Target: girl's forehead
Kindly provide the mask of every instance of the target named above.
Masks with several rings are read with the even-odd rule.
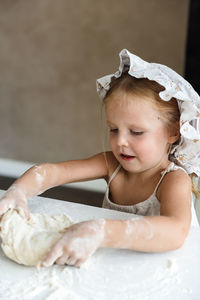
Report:
[[[143,111],[151,113],[153,115],[158,115],[159,111],[155,104],[150,97],[131,94],[125,94],[127,93],[121,94],[113,95],[112,96],[107,98],[105,104],[106,110],[108,113],[111,109],[112,112],[117,111],[125,112],[130,113],[136,111],[141,110],[141,114]]]
[[[150,96],[143,94],[144,95],[137,93],[129,93],[122,91],[119,90],[114,92],[109,96],[105,99],[105,104],[108,105],[109,103],[113,103],[113,102],[119,105],[129,105],[133,103],[138,103],[136,102],[142,103],[149,106],[155,106],[155,100]]]
[[[131,94],[129,98],[129,96],[122,98],[118,98],[110,97],[106,102],[106,113],[108,122],[116,122],[120,120],[124,120],[127,122],[125,123],[134,124],[138,124],[146,126],[151,126],[152,123],[156,123],[161,122],[161,118],[160,113],[156,107],[157,106],[152,105],[152,101],[146,97],[146,99],[142,98],[143,97],[133,96]]]

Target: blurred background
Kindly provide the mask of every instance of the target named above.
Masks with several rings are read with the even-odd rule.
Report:
[[[21,0],[0,0],[0,7],[0,158],[37,163],[47,161],[59,161],[86,157],[103,150],[101,134],[101,104],[96,93],[96,79],[106,74],[112,73],[117,70],[119,63],[118,54],[124,47],[146,60],[166,64],[184,76],[186,65],[186,53],[191,54],[191,50],[187,46],[187,40],[190,6],[189,0],[126,0],[121,1],[111,0],[96,1],[92,0],[37,0],[33,1]],[[187,72],[189,77],[191,62],[187,66]]]

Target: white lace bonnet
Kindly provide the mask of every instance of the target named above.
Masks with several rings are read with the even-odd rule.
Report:
[[[97,91],[102,101],[105,97],[107,92],[110,88],[110,84],[115,78],[119,78],[126,70],[132,76],[139,78],[148,78],[149,80],[153,80],[157,82],[165,88],[165,90],[159,93],[160,98],[165,101],[169,101],[174,96],[177,100],[180,112],[180,132],[181,136],[178,145],[173,145],[171,152],[170,159],[184,168],[189,174],[194,173],[198,176],[200,176],[200,97],[190,84],[185,79],[170,68],[164,65],[155,63],[150,63],[143,60],[137,56],[131,53],[128,50],[124,49],[119,53],[120,59],[120,66],[116,73],[105,76],[97,80]]]

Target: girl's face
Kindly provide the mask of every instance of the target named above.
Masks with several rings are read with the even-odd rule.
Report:
[[[143,97],[135,95],[123,93],[118,91],[114,93],[106,99],[106,106],[105,104],[107,121],[110,131],[110,145],[112,152],[123,168],[129,172],[137,173],[141,172],[165,165],[168,160],[168,153],[167,155],[170,139],[169,134],[164,123],[160,117],[160,113],[150,104],[148,102],[148,97]]]

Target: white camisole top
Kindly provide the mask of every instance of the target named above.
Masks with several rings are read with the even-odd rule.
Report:
[[[167,168],[163,171],[161,173],[161,177],[152,195],[147,199],[139,203],[132,205],[120,205],[113,202],[109,199],[109,187],[111,182],[117,174],[121,167],[121,165],[118,165],[118,166],[111,176],[108,183],[104,198],[102,207],[104,208],[116,210],[135,214],[145,216],[155,216],[160,215],[160,203],[157,197],[156,196],[157,190],[159,186],[165,175],[169,172],[181,169],[185,172],[186,172],[182,167],[178,166],[173,162],[171,162]],[[190,197],[192,197],[191,206],[192,216],[192,220],[191,225],[194,226],[199,226],[193,203],[193,196]]]

